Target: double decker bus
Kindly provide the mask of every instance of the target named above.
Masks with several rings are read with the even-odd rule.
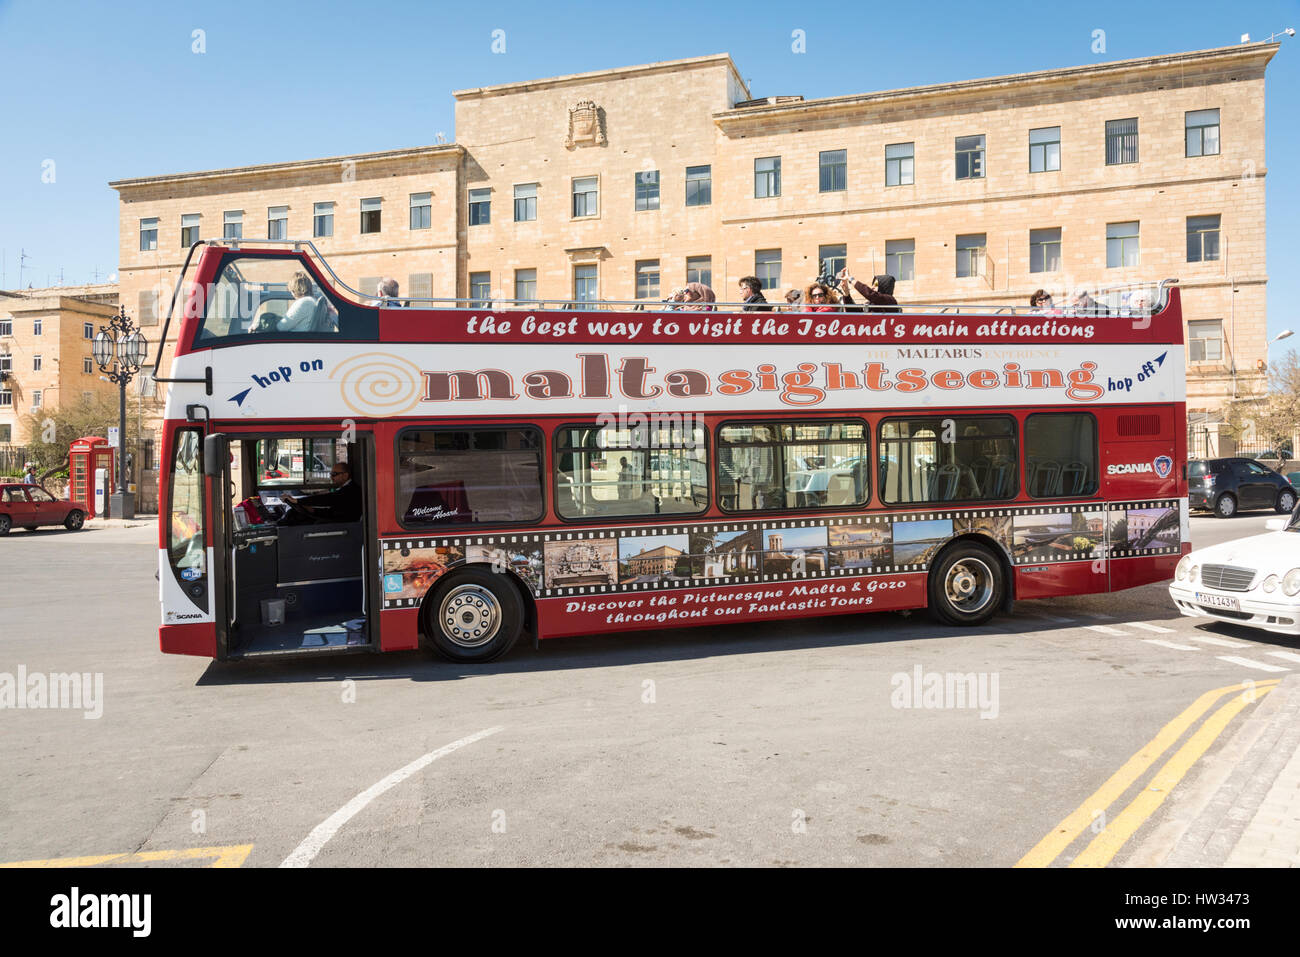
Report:
[[[433,648],[462,663],[494,660],[526,633],[536,639],[656,628],[926,608],[948,624],[974,627],[1023,599],[1105,592],[1169,579],[1188,543],[1183,327],[1176,281],[1101,294],[1075,313],[1002,307],[903,306],[894,311],[748,311],[721,302],[704,311],[658,303],[391,301],[361,295],[341,282],[309,242],[202,241],[189,250],[162,336],[177,323],[165,411],[159,534],[162,651],[223,659]]]

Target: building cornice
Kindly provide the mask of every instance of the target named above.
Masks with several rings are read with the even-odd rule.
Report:
[[[539,91],[566,86],[586,84],[598,81],[617,80],[666,72],[673,72],[719,65],[726,65],[748,96],[749,90],[729,53],[721,53],[691,58],[657,62],[527,81],[521,81],[453,91],[453,97],[457,100],[467,100]]]
[[[721,111],[713,114],[714,122],[721,127],[738,125],[761,118],[803,118],[882,107],[895,107],[908,101],[929,100],[944,97],[1003,92],[1013,88],[1022,89],[1109,79],[1127,74],[1154,74],[1165,71],[1184,71],[1189,68],[1234,63],[1249,64],[1258,61],[1260,67],[1266,66],[1281,44],[1277,42],[1258,42],[1189,52],[1145,57],[937,84]]]
[[[111,188],[121,190],[174,183],[228,178],[242,176],[263,176],[268,174],[296,172],[351,163],[357,165],[398,160],[443,156],[460,158],[465,149],[456,142],[429,146],[266,164],[125,179],[108,182]]]

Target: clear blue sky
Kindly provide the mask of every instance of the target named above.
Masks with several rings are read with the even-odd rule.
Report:
[[[731,53],[755,96],[796,93],[815,98],[1234,44],[1248,31],[1255,40],[1300,22],[1300,2],[1091,2],[1087,4],[943,2],[839,5],[754,2],[565,3],[313,2],[278,0],[221,3],[0,0],[0,238],[6,287],[17,287],[19,248],[29,254],[24,282],[86,282],[97,268],[101,279],[117,269],[117,194],[106,185],[112,179],[430,144],[440,130],[453,139],[453,89],[721,52]],[[1300,43],[1288,38],[1267,71],[1267,194],[1270,330],[1300,329],[1300,263]],[[807,53],[791,52],[791,32],[806,31]],[[505,30],[506,53],[492,53],[492,30]],[[1106,53],[1092,53],[1093,30],[1105,30]],[[192,32],[205,30],[206,53],[192,53]],[[45,161],[54,161],[54,183],[41,182]]]

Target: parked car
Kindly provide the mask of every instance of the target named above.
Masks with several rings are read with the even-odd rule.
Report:
[[[1284,476],[1255,460],[1246,458],[1190,459],[1187,468],[1190,508],[1208,510],[1223,518],[1228,518],[1243,510],[1261,508],[1271,508],[1283,513],[1290,513],[1297,503],[1297,488]]]
[[[21,527],[31,531],[41,526],[62,525],[73,532],[83,527],[87,510],[84,504],[66,500],[59,500],[38,485],[14,484],[0,484],[0,536],[7,535],[13,526]]]
[[[1265,523],[1270,532],[1191,551],[1179,561],[1169,590],[1177,608],[1184,615],[1210,618],[1290,635],[1300,634],[1300,509],[1288,519],[1274,518]]]

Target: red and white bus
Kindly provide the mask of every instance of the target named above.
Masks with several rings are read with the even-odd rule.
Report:
[[[166,404],[159,529],[163,652],[219,658],[433,648],[458,661],[486,661],[503,654],[525,633],[538,638],[928,607],[946,623],[976,626],[1021,599],[1104,592],[1169,579],[1188,544],[1183,330],[1175,283],[1101,294],[1082,314],[1046,314],[1013,307],[905,307],[893,312],[751,312],[719,303],[711,311],[676,310],[659,303],[558,303],[382,302],[346,288],[308,242],[213,242],[192,247],[167,319],[178,322]]]

